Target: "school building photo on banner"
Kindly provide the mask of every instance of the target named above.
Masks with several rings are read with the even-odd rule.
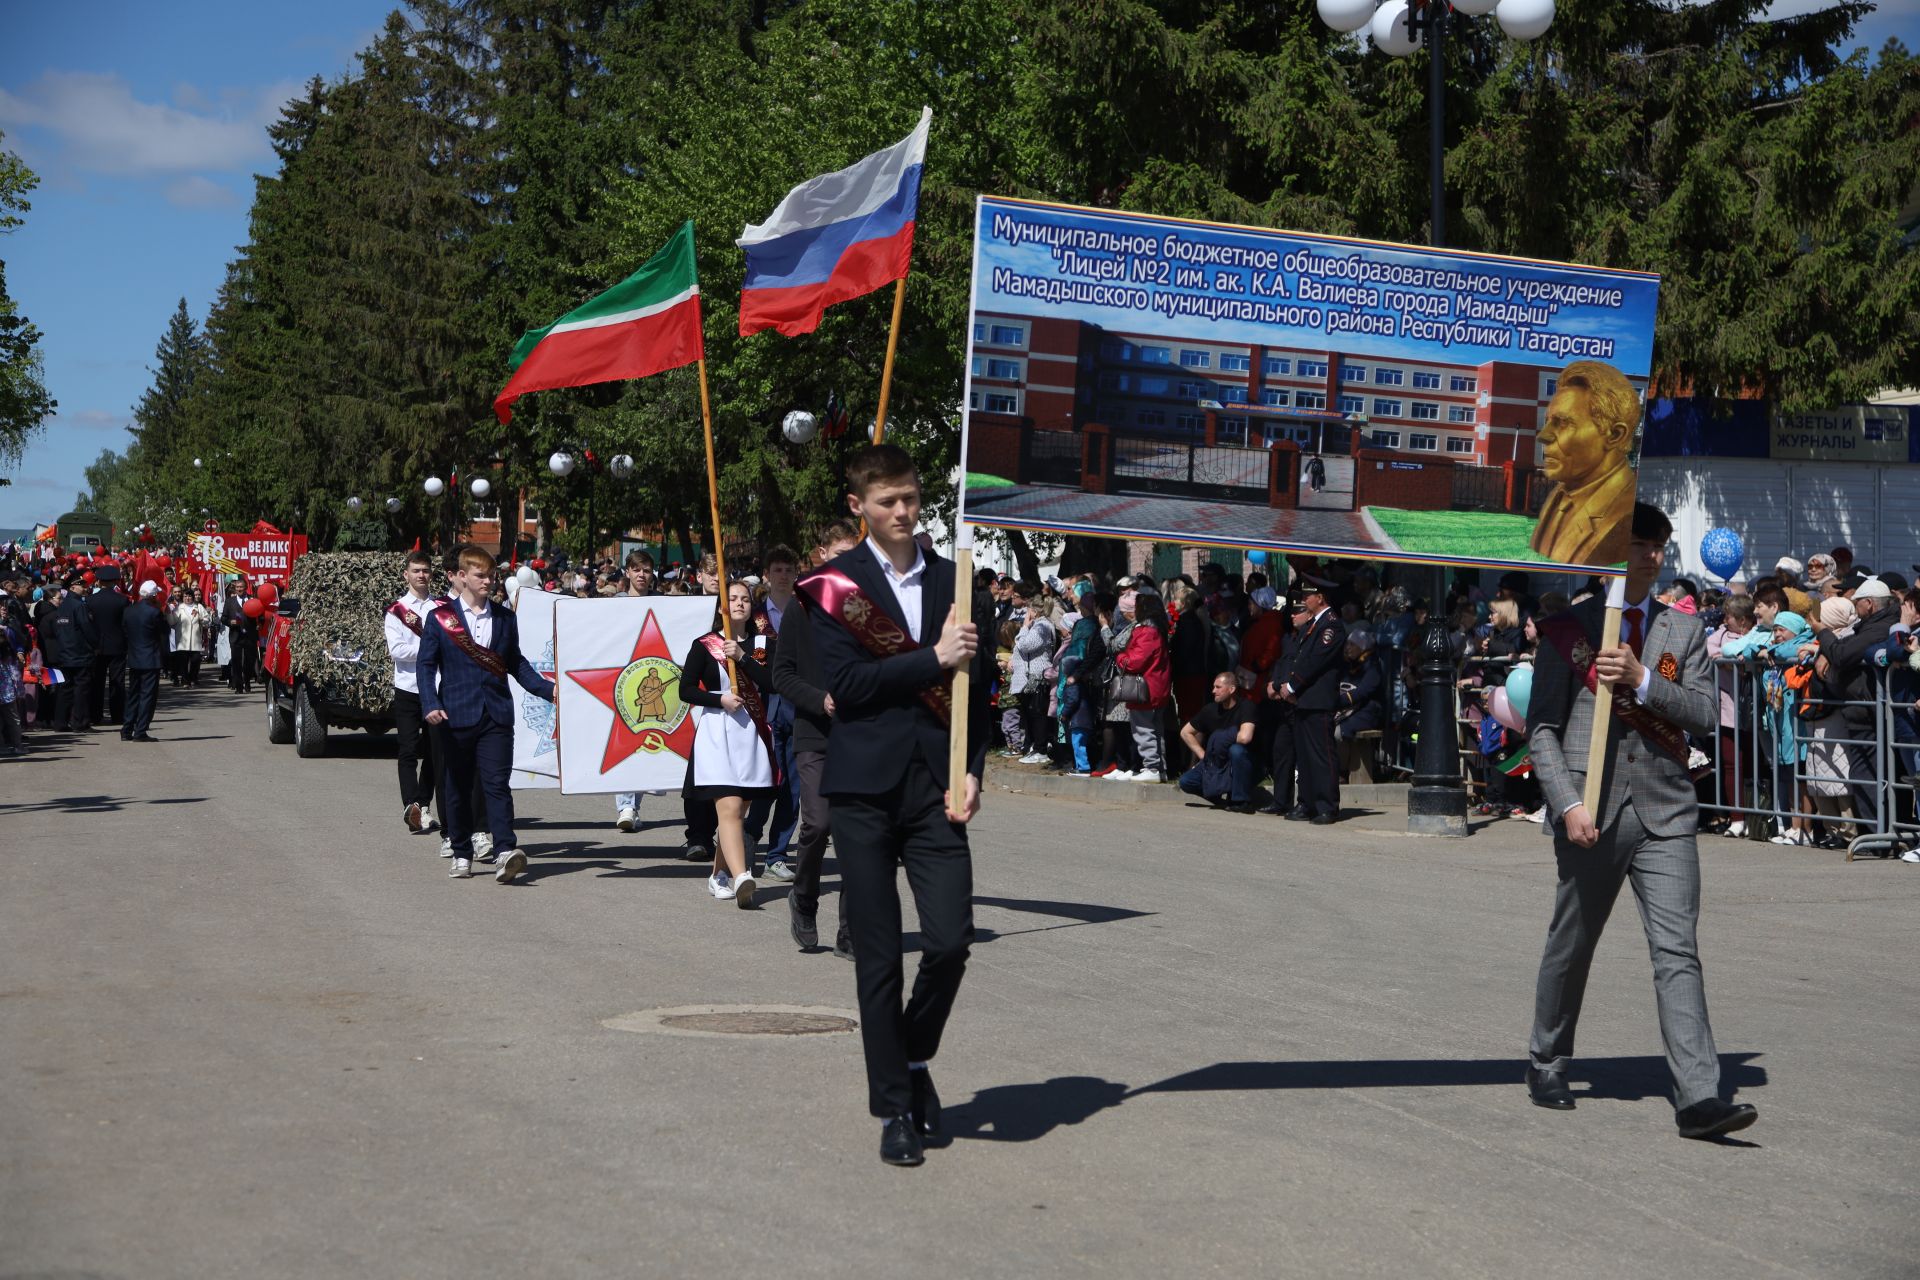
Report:
[[[984,197],[978,202],[964,443],[964,509],[967,520],[988,526],[1400,560],[1610,570],[1624,561],[1657,300],[1657,275]]]

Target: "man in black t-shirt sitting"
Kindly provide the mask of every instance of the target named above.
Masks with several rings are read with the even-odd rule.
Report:
[[[1256,706],[1241,695],[1235,674],[1228,670],[1215,676],[1212,685],[1212,699],[1181,729],[1181,737],[1195,757],[1195,764],[1180,777],[1178,784],[1182,791],[1241,812],[1253,812],[1252,797],[1255,774],[1252,746],[1256,725]]]

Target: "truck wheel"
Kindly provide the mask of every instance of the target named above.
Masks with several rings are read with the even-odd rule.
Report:
[[[323,755],[326,747],[326,727],[313,706],[306,683],[298,683],[295,690],[293,718],[294,743],[298,757],[315,758]]]
[[[383,735],[391,731],[393,727],[390,723],[376,723],[367,726],[367,731],[370,735],[377,736]]]
[[[282,698],[282,685],[269,677],[265,682],[265,697],[268,725],[268,742],[277,745],[285,745],[293,742],[295,737],[292,714]]]

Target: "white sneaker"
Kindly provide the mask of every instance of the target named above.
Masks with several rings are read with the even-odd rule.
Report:
[[[754,877],[749,873],[741,876],[733,882],[733,890],[732,895],[737,906],[743,909],[752,907],[756,883]]]
[[[493,837],[488,833],[475,833],[472,837],[472,843],[475,860],[485,863],[492,862],[494,858],[493,846],[494,842]]]
[[[1019,763],[1031,765],[1048,763],[1051,757],[1043,753],[1033,752],[1020,758]]]
[[[637,824],[637,810],[631,807],[625,807],[620,810],[616,822],[617,828],[623,832],[633,832]]]
[[[450,878],[472,878],[471,860],[454,856],[450,873]]]
[[[1899,856],[1902,862],[1913,864],[1920,864],[1920,849],[1908,849]]]
[[[1745,839],[1748,833],[1745,821],[1736,821],[1730,823],[1724,834],[1730,838]]]
[[[734,897],[734,890],[729,876],[724,871],[711,874],[707,883],[710,894],[715,900],[728,900]]]
[[[1105,775],[1106,780],[1128,782],[1137,780],[1141,775],[1129,770],[1116,769]]]
[[[516,848],[507,851],[500,861],[495,877],[497,883],[506,884],[512,883],[525,869],[527,858],[523,851]]]
[[[454,855],[452,843],[450,837],[443,835],[442,839],[440,843],[439,856],[443,858],[452,858]]]
[[[1528,814],[1526,820],[1537,825],[1545,825],[1547,810],[1543,804],[1541,807]]]
[[[780,883],[792,883],[796,878],[796,874],[789,863],[782,859],[773,859],[768,862],[763,875],[770,880]]]

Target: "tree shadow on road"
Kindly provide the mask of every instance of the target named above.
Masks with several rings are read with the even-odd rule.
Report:
[[[121,798],[103,795],[51,798],[26,804],[0,805],[0,814],[11,815],[40,812],[98,813],[119,812],[130,806],[164,804],[171,805],[204,803],[209,797]]]
[[[1154,1093],[1221,1093],[1308,1089],[1413,1089],[1495,1085],[1521,1090],[1525,1061],[1515,1058],[1469,1060],[1428,1059],[1218,1063],[1135,1089],[1096,1077],[1059,1077],[1038,1083],[998,1086],[982,1090],[968,1101],[947,1107],[948,1129],[954,1138],[1009,1142],[1034,1141],[1061,1126],[1079,1124],[1132,1098]],[[1570,1080],[1590,1085],[1575,1098],[1630,1101],[1669,1097],[1670,1077],[1663,1057],[1644,1056],[1580,1059],[1570,1067]],[[1763,1088],[1769,1080],[1756,1052],[1721,1054],[1723,1093],[1731,1096],[1743,1088]]]
[[[1041,925],[1024,929],[1002,931],[976,925],[974,943],[978,944],[1012,937],[1144,917],[1158,913],[1100,904],[987,897],[974,897],[975,907],[990,907],[1010,911],[1062,918],[1066,923]],[[913,954],[921,949],[922,939],[918,932],[907,932],[903,939],[903,954]]]

